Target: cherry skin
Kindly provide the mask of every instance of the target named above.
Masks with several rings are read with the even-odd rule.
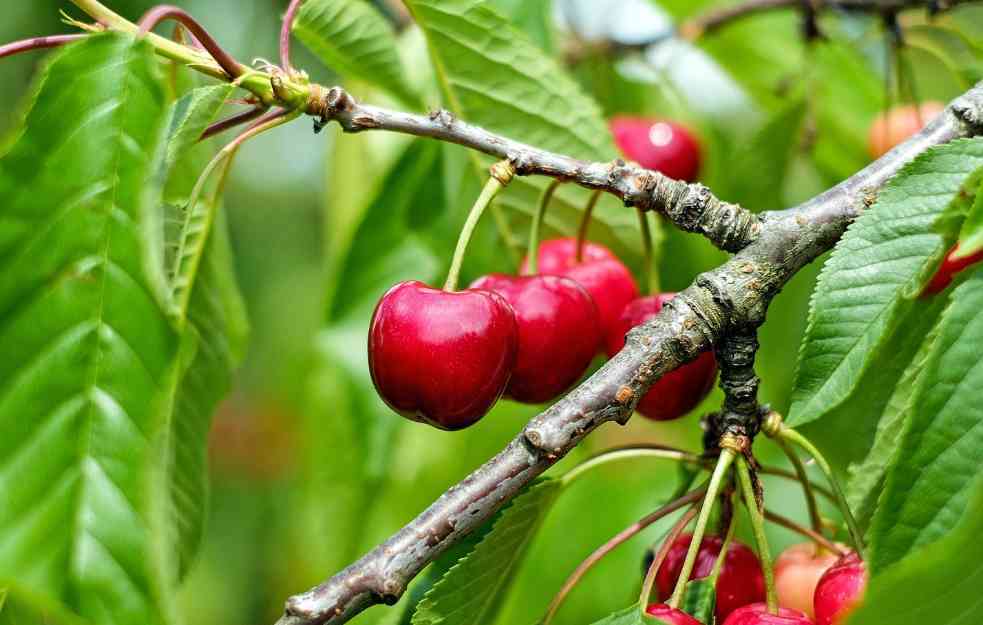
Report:
[[[491,274],[475,281],[469,288],[497,292],[508,302],[514,312],[518,327],[518,353],[514,369],[505,393],[511,398],[524,403],[541,403],[556,398],[578,380],[590,364],[601,336],[596,307],[591,297],[585,289],[571,279],[553,275],[517,276]]]
[[[923,297],[939,293],[949,286],[957,274],[967,267],[983,260],[983,250],[974,253],[962,258],[954,258],[958,248],[958,243],[949,249],[942,263],[931,280],[925,287],[922,293]]]
[[[576,238],[561,238],[544,241],[539,245],[538,260],[538,273],[543,274],[559,275],[572,279],[583,287],[591,296],[597,308],[602,338],[616,322],[625,306],[639,295],[638,288],[628,268],[606,246],[585,241],[581,262],[576,261]],[[597,350],[603,352],[603,340],[599,340]],[[524,272],[527,262],[523,261],[522,267]]]
[[[824,549],[817,550],[816,543],[808,542],[790,546],[779,555],[774,564],[775,584],[779,604],[784,607],[797,610],[812,618],[814,614],[813,605],[813,597],[817,584],[825,571],[837,561],[839,555]]]
[[[695,180],[699,173],[701,157],[699,143],[688,129],[675,122],[656,118],[629,116],[616,116],[610,120],[609,126],[619,150],[630,160],[635,161],[645,168],[658,171],[673,179],[691,182]]]
[[[660,603],[661,604],[652,604],[647,607],[646,613],[659,619],[670,625],[702,625],[699,621],[690,615],[682,611]]]
[[[865,564],[855,552],[848,552],[823,574],[817,585],[814,598],[814,612],[817,625],[838,625],[844,622],[848,616],[862,600],[865,589],[867,576]]]
[[[728,615],[739,607],[765,600],[765,586],[764,577],[759,560],[751,549],[738,541],[731,541],[716,584],[716,619],[721,623]],[[660,600],[666,600],[672,593],[680,574],[687,551],[692,540],[692,534],[686,533],[681,535],[674,541],[656,575],[656,583]],[[718,536],[705,536],[701,544],[690,580],[709,576],[724,541]]]
[[[372,318],[368,340],[369,368],[374,385],[384,401],[404,417],[449,430],[461,429],[474,423],[487,413],[503,393],[512,373],[518,349],[518,330],[513,311],[504,298],[494,292],[470,289],[454,293],[432,288],[418,281],[407,281],[395,285],[380,299]]]
[[[724,621],[722,625],[813,625],[813,621],[806,615],[796,610],[780,607],[777,614],[770,614],[765,603],[754,603],[737,609]]]
[[[935,101],[925,101],[917,108],[913,105],[899,106],[890,109],[877,115],[871,125],[868,140],[868,150],[873,158],[878,158],[919,131],[942,112],[945,106],[943,103]]]
[[[695,359],[660,378],[639,401],[636,410],[644,416],[656,420],[671,420],[685,415],[698,405],[712,390],[716,376],[717,366],[713,352],[703,352]],[[626,306],[615,325],[606,333],[606,350],[611,358],[625,346],[625,334],[632,328],[647,321],[660,312],[664,304],[673,297],[675,293],[664,293],[659,295],[642,297],[633,301]]]

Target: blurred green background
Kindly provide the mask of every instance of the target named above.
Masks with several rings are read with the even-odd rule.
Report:
[[[211,446],[211,514],[203,548],[183,591],[182,605],[188,625],[255,625],[274,622],[284,599],[334,573],[407,522],[447,488],[500,449],[539,408],[504,402],[476,427],[454,434],[402,421],[380,404],[367,380],[364,341],[372,302],[398,278],[390,273],[354,279],[344,271],[360,261],[350,245],[367,216],[384,209],[393,196],[375,197],[381,184],[391,192],[411,183],[413,166],[425,158],[440,158],[449,181],[459,180],[469,156],[458,148],[416,145],[407,153],[408,139],[381,135],[341,136],[335,126],[317,137],[303,121],[259,138],[240,152],[226,201],[239,279],[252,322],[252,344],[233,391],[216,416]],[[704,141],[704,181],[722,197],[761,210],[791,205],[831,185],[866,164],[866,126],[884,104],[908,97],[949,100],[977,76],[954,73],[943,59],[959,38],[936,34],[949,29],[978,43],[983,31],[983,13],[973,7],[946,17],[945,29],[926,29],[922,15],[906,16],[911,49],[903,55],[914,81],[899,90],[880,24],[871,19],[833,14],[822,19],[830,41],[808,48],[800,41],[797,16],[783,11],[748,20],[691,45],[673,40],[645,54],[613,59],[590,40],[608,36],[630,41],[642,23],[656,29],[660,19],[679,20],[715,2],[684,0],[656,3],[585,0],[552,6],[545,0],[492,0],[535,42],[568,63],[569,70],[608,115],[626,111],[678,118],[695,128]],[[520,572],[500,623],[532,622],[579,561],[614,533],[657,506],[677,485],[677,469],[663,462],[641,461],[597,471],[577,484],[551,512]],[[758,369],[764,401],[785,410],[817,264],[802,271],[775,301],[762,334]],[[275,58],[279,18],[287,0],[179,0],[239,59]],[[591,572],[560,613],[556,623],[587,623],[631,603],[637,594],[643,552],[664,530],[657,525],[615,552]],[[605,425],[553,470],[563,471],[588,455],[616,444],[647,441],[699,449],[698,416],[720,404],[717,390],[700,409],[677,423],[655,424],[636,418],[627,426]],[[659,272],[664,290],[679,290],[726,257],[698,237],[661,230]],[[57,11],[72,8],[59,0],[7,2],[0,41],[65,31]],[[9,128],[41,55],[32,53],[0,62],[0,128]],[[446,202],[453,208],[447,230],[455,233],[478,190],[472,176],[431,196],[413,191],[407,220],[432,209],[425,202]],[[484,271],[515,269],[488,223],[473,245],[464,282]],[[419,34],[403,23],[401,50],[430,107],[440,106]],[[639,246],[632,213],[609,200],[601,212],[609,216],[616,247],[638,272]],[[769,506],[803,522],[807,518],[798,491],[786,482],[766,481]],[[336,77],[296,44],[293,61],[321,83],[332,84]],[[406,600],[393,609],[374,608],[357,619],[357,623],[394,622],[402,616]],[[108,0],[110,6],[133,20],[153,3],[145,0]],[[385,101],[365,85],[349,85],[362,100]],[[787,531],[773,530],[774,552],[795,539]],[[781,464],[773,449],[764,441],[758,449],[764,462]],[[524,239],[525,216],[508,214],[514,233]],[[566,201],[581,207],[587,195],[565,188]],[[379,6],[397,21],[400,12],[384,2]],[[569,233],[574,221],[552,224]]]

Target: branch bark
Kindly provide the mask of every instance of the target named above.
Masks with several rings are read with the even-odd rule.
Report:
[[[918,134],[839,185],[792,209],[764,213],[750,220],[739,206],[729,210],[741,217],[743,235],[728,233],[714,242],[740,241],[739,252],[723,265],[699,276],[692,285],[668,302],[656,318],[630,331],[625,348],[581,385],[544,412],[533,418],[505,449],[449,490],[394,536],[324,583],[288,600],[279,625],[342,624],[372,604],[397,602],[412,578],[448,547],[483,523],[522,488],[560,459],[598,426],[609,421],[625,424],[638,400],[655,380],[732,335],[746,334],[762,323],[770,300],[797,271],[834,245],[851,221],[875,201],[879,188],[907,162],[934,145],[983,132],[983,86],[982,82],[949,105],[943,114]],[[358,104],[343,91],[337,88],[323,94],[323,106],[312,113],[336,120],[349,132],[381,128],[453,142],[514,162],[520,174],[541,174],[567,179],[587,187],[604,189],[635,205],[661,209],[668,214],[693,194],[692,185],[663,180],[657,174],[619,163],[585,163],[500,137],[439,112],[425,118]],[[721,209],[709,207],[716,199],[702,203],[696,212],[714,213],[717,226]]]

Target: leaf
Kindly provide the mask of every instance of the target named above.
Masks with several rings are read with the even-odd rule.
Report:
[[[405,78],[406,74],[397,51],[395,33],[383,15],[366,0],[307,0],[301,6],[293,25],[293,31],[300,41],[329,67],[345,77],[363,80],[387,90],[393,95],[407,103],[415,104],[420,100]]]
[[[934,57],[957,79],[962,89],[968,89],[983,77],[983,65],[980,52],[966,36],[954,28],[941,25],[922,25],[910,25],[905,30],[905,45],[913,48],[922,50]]]
[[[637,603],[629,607],[614,613],[594,623],[593,625],[643,625],[646,623],[663,623],[662,619],[650,618],[644,617]]]
[[[715,603],[716,598],[715,594],[716,578],[708,578],[693,579],[687,583],[684,598],[681,609],[695,618],[702,623],[711,623],[714,617]]]
[[[894,625],[976,625],[983,610],[983,596],[979,593],[983,583],[983,544],[979,538],[983,531],[983,483],[977,478],[969,491],[972,495],[970,502],[952,530],[937,542],[913,552],[892,566],[871,577],[865,601],[848,620],[847,625],[881,625],[887,623]]]
[[[0,163],[0,341],[6,348],[0,370],[0,490],[5,501],[0,509],[0,577],[14,577],[27,589],[103,625],[165,622],[170,594],[153,546],[159,539],[150,520],[153,506],[146,487],[156,456],[152,447],[162,422],[170,381],[175,374],[179,339],[159,303],[146,266],[142,222],[158,200],[152,181],[166,120],[164,100],[151,47],[129,37],[98,35],[59,51],[48,65],[17,139]]]
[[[492,528],[470,554],[463,558],[446,573],[421,600],[412,619],[413,625],[450,625],[454,624],[485,625],[493,622],[503,599],[531,540],[559,492],[560,481],[546,479],[535,483],[512,501],[495,522]]]
[[[10,587],[0,588],[0,625],[87,625],[89,623],[67,612],[63,608],[27,591],[14,581],[7,582],[0,579],[0,583]]]
[[[959,245],[957,256],[961,258],[971,255],[983,249],[983,182],[976,193],[976,199],[972,205],[959,233],[958,241]]]
[[[927,151],[905,167],[880,192],[877,202],[852,224],[823,268],[813,298],[806,335],[802,344],[789,421],[790,425],[798,426],[819,419],[858,393],[868,391],[858,386],[858,382],[871,365],[878,345],[883,345],[907,309],[914,305],[910,299],[927,279],[929,270],[944,248],[943,236],[931,230],[942,211],[956,199],[967,177],[983,164],[983,140],[960,140]]]
[[[956,288],[952,295],[952,303],[943,314],[935,341],[912,399],[911,417],[898,449],[898,459],[886,475],[885,486],[870,531],[869,561],[873,574],[879,573],[917,548],[935,541],[953,529],[968,504],[981,458],[979,451],[983,446],[983,410],[976,391],[983,385],[983,369],[980,365],[978,348],[983,338],[983,273],[977,270],[971,278]]]
[[[482,3],[471,0],[408,0],[406,4],[426,36],[446,106],[456,115],[470,123],[541,148],[585,159],[611,159],[616,152],[609,132],[597,105],[565,72],[562,68],[498,13]],[[610,239],[600,238],[603,243],[616,243],[616,251],[625,251],[627,242],[637,251],[637,231],[632,213],[612,203],[599,206],[595,213],[595,226],[603,225],[611,229]],[[499,198],[498,204],[511,209],[521,205],[527,213],[534,209],[539,194],[548,182],[542,178],[528,179],[519,177]],[[575,229],[578,218],[569,213],[563,218],[554,204],[547,215],[547,222],[556,231],[558,225],[568,231]],[[484,181],[490,160],[470,152],[476,175]],[[578,214],[586,202],[586,193],[579,191],[580,200],[572,204]],[[563,192],[570,198],[574,190]],[[592,228],[593,238],[598,229]]]

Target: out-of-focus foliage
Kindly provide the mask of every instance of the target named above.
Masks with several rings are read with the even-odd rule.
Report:
[[[453,146],[376,133],[343,136],[335,127],[317,137],[300,121],[247,144],[237,159],[200,278],[204,280],[230,249],[252,329],[248,353],[211,431],[211,499],[190,480],[183,491],[210,510],[202,547],[183,584],[174,621],[213,625],[274,622],[286,596],[319,582],[392,533],[507,442],[538,408],[503,402],[478,425],[461,433],[440,432],[399,419],[378,400],[366,371],[365,337],[374,301],[401,278],[440,282],[460,226],[490,161]],[[830,12],[821,21],[829,39],[804,45],[794,13],[776,12],[742,22],[694,43],[673,38],[647,50],[615,57],[590,44],[600,37],[628,43],[654,35],[718,2],[681,0],[489,0],[485,2],[413,0],[406,3],[423,28],[412,25],[399,2],[309,0],[296,31],[318,56],[294,46],[293,64],[328,86],[340,80],[363,102],[442,108],[527,142],[600,160],[615,156],[603,120],[614,113],[641,113],[680,119],[694,128],[703,144],[703,181],[721,196],[761,211],[802,201],[867,164],[867,125],[889,101],[883,89],[888,65],[883,32],[876,20]],[[663,502],[679,487],[680,473],[661,460],[598,469],[563,491],[542,519],[508,593],[494,596],[498,623],[533,623],[579,561],[610,536]],[[888,443],[907,426],[908,402],[933,409],[924,437],[905,438],[908,452],[938,467],[954,462],[931,443],[968,427],[956,407],[938,409],[933,383],[960,384],[939,372],[960,370],[971,385],[971,359],[956,349],[915,358],[917,369],[892,372],[918,390],[878,398],[882,422],[866,421],[867,461],[897,495],[907,479]],[[948,100],[979,78],[983,12],[971,6],[930,25],[921,15],[904,15],[912,48],[904,53],[920,98]],[[804,332],[818,265],[802,270],[774,301],[762,332],[758,366],[763,400],[783,411],[789,409],[798,345]],[[557,615],[556,625],[593,622],[629,605],[638,596],[642,552],[667,529],[663,521],[621,547],[588,574]],[[181,0],[239,59],[274,58],[283,0]],[[515,183],[478,229],[462,278],[515,269],[542,180]],[[560,473],[593,451],[637,440],[699,448],[698,415],[720,404],[716,390],[693,415],[676,423],[654,424],[636,418],[625,428],[606,424],[552,472]],[[658,272],[664,290],[678,290],[727,257],[698,237],[662,228]],[[636,272],[642,268],[634,216],[609,197],[602,202],[591,235],[616,249]],[[0,27],[0,41],[65,30],[58,20],[59,0],[10,3]],[[15,129],[19,102],[42,55],[34,54],[0,61],[0,127]],[[193,299],[191,313],[233,329],[227,342],[202,343],[206,353],[236,360],[243,326],[230,285],[217,280],[214,292],[226,294],[218,310]],[[0,578],[1,623],[37,622],[42,611],[50,622],[75,622],[20,585]],[[974,511],[962,483],[952,488],[954,504],[900,512],[905,521],[943,508],[952,537],[930,546],[935,557],[962,548],[979,515],[957,525],[962,510]],[[902,322],[897,337],[923,333],[939,318],[939,344],[956,341],[961,320],[975,313],[967,300],[966,310],[936,302]],[[432,575],[423,574],[397,608],[368,610],[356,623],[410,621],[413,605],[454,562],[448,560]],[[574,233],[587,193],[562,187],[546,220],[550,235]],[[805,521],[800,492],[788,482],[764,480],[770,508]],[[853,495],[884,528],[898,520],[888,512],[874,512],[880,481],[854,484]],[[167,187],[166,201],[179,203],[210,147],[178,166],[186,183]],[[923,571],[904,558],[877,596],[892,597],[897,586]],[[922,538],[884,533],[885,563]],[[228,382],[222,375],[194,380],[203,406]],[[134,20],[153,3],[148,0],[105,0],[113,8]],[[772,530],[773,553],[794,538],[785,530]],[[202,457],[174,456],[181,468],[198,467]],[[763,462],[778,462],[773,449],[764,441],[759,446]],[[330,19],[330,11],[346,6],[351,21]]]

